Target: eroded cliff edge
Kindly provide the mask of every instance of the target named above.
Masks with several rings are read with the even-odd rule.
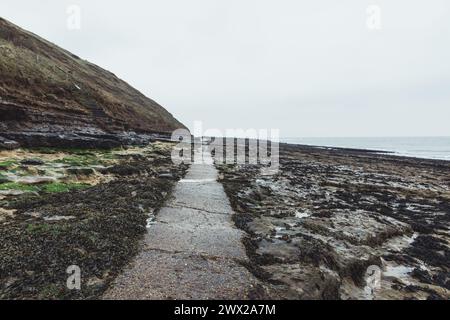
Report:
[[[167,136],[174,130],[186,127],[160,105],[147,97],[111,73],[45,40],[30,32],[24,30],[6,20],[0,18],[0,147],[13,148],[19,145],[28,147],[37,146],[90,147],[112,147],[147,139],[154,135]]]

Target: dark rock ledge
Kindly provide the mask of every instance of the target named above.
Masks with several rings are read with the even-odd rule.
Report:
[[[109,149],[127,145],[146,145],[151,142],[157,140],[170,140],[169,134],[139,134],[134,132],[106,133],[68,132],[30,132],[0,132],[0,149],[15,149],[21,147],[45,147],[68,148],[86,148]]]

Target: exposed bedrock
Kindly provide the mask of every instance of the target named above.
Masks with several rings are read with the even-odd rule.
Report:
[[[398,157],[351,150],[314,148],[302,146],[282,145],[280,149],[280,171],[272,176],[263,175],[262,166],[238,165],[217,165],[221,174],[220,179],[236,213],[234,219],[237,226],[247,232],[246,247],[252,262],[250,267],[253,272],[275,290],[274,298],[306,299],[448,299],[450,295],[450,239],[449,235],[450,207],[450,162]],[[379,272],[378,285],[370,287],[369,271]]]
[[[111,148],[126,144],[146,144],[151,137],[168,136],[175,130],[186,127],[175,119],[167,110],[132,87],[112,73],[101,68],[1,18],[0,20],[0,148],[9,149],[19,146],[30,147],[66,147]]]

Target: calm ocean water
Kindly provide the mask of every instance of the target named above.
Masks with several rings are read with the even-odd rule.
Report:
[[[282,142],[316,146],[350,148],[391,152],[397,155],[423,158],[434,159],[450,160],[450,137],[386,137],[382,138],[289,138],[281,139]]]

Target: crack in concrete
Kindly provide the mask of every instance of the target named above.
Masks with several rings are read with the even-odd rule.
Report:
[[[233,212],[222,186],[217,180],[217,170],[212,163],[198,166],[189,170],[184,181],[197,181],[212,180],[206,188],[204,184],[193,183],[189,186],[181,180],[175,189],[171,198],[159,212],[156,225],[148,230],[143,249],[133,262],[116,280],[104,297],[108,299],[143,299],[163,297],[170,297],[178,300],[187,299],[246,299],[250,291],[258,282],[247,268],[249,261],[241,240],[242,233],[237,230],[231,218]],[[209,151],[200,150],[205,158],[211,158]],[[180,203],[180,199],[188,199],[188,203]],[[204,259],[208,263],[203,263],[198,259]]]
[[[176,209],[189,209],[198,211],[212,214],[225,215],[231,215],[231,213],[230,212],[212,211],[196,207],[189,206],[183,205],[184,206],[172,205],[168,205],[165,207]]]

